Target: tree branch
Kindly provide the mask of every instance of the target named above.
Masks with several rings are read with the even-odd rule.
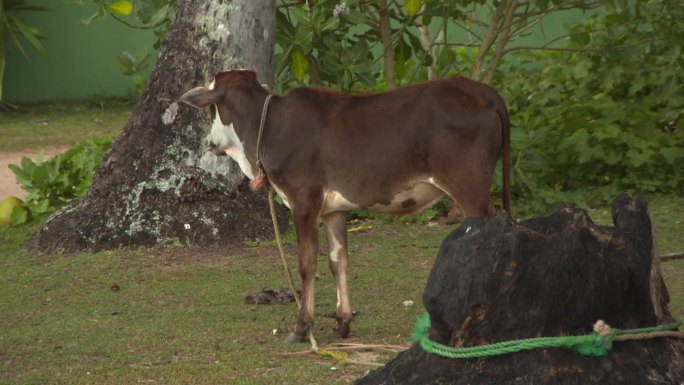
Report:
[[[383,46],[384,71],[386,87],[389,90],[396,88],[396,78],[394,70],[394,53],[391,32],[389,10],[387,0],[378,0],[379,6],[379,30]]]
[[[547,9],[534,12],[526,12],[521,15],[517,15],[515,16],[530,17],[542,15],[544,16],[554,12],[579,8],[583,10],[592,9],[599,7],[604,4],[603,0],[584,1],[580,0],[581,1],[569,1],[563,2]]]
[[[660,259],[663,261],[668,261],[680,259],[684,259],[684,252],[674,252],[676,253],[664,254],[660,255]]]
[[[455,20],[451,20],[449,21],[455,25],[455,26],[460,28],[464,30],[469,36],[468,36],[471,41],[473,40],[482,41],[482,37],[478,34],[472,29],[462,24]],[[476,22],[483,25],[484,27],[487,24],[477,21]]]
[[[504,51],[504,55],[505,54],[515,51],[522,50],[540,50],[549,51],[572,52],[596,52],[605,51],[611,49],[622,49],[635,47],[640,45],[657,41],[664,39],[662,38],[655,38],[653,39],[647,39],[639,42],[628,44],[612,46],[594,47],[549,47],[545,45],[543,46],[518,46],[509,48]]]
[[[125,20],[112,13],[111,15],[113,19],[125,25],[130,28],[135,29],[153,29],[161,26],[170,20],[166,19],[154,24],[146,24],[138,25],[132,24]]]
[[[495,49],[493,54],[489,61],[487,70],[485,74],[484,81],[486,84],[490,84],[491,82],[497,66],[501,58],[505,52],[505,48],[510,38],[512,25],[515,12],[518,6],[517,0],[513,0],[510,4],[502,28],[502,32],[498,37]]]
[[[458,47],[479,47],[481,43],[475,42],[470,43],[450,42],[436,41],[432,43],[435,45],[451,46]]]
[[[421,44],[426,53],[433,56],[433,42],[430,38],[428,29],[417,17],[414,21],[418,28],[420,32]],[[436,69],[434,65],[434,59],[433,62],[428,66],[427,71],[427,76],[428,80],[432,80],[436,79]],[[425,4],[423,4],[421,8],[420,13],[425,12]]]
[[[506,0],[502,0],[498,7],[496,9],[492,17],[492,19],[487,29],[481,42],[480,47],[471,76],[471,78],[475,79],[479,78],[484,61],[485,55],[495,40],[498,32],[499,22],[502,16],[508,2]]]
[[[546,9],[546,10],[534,12],[528,12],[529,5],[524,12],[518,13],[515,15],[517,20],[530,21],[517,28],[511,33],[511,39],[513,39],[520,35],[521,33],[535,25],[539,24],[545,17],[559,11],[579,8],[586,9],[590,9],[595,8],[603,4],[601,0],[586,2],[582,1],[572,2],[565,2]]]
[[[284,3],[276,6],[277,9],[293,7],[301,5],[306,3],[306,1],[304,0],[301,0],[292,2],[288,3]]]

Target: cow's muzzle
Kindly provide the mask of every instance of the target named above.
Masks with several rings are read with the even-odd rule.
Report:
[[[208,150],[216,156],[223,156],[227,155],[226,151],[222,149],[219,148],[216,144],[212,142],[208,142]]]

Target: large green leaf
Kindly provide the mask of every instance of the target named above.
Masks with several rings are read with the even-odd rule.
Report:
[[[112,14],[121,15],[130,15],[133,9],[133,5],[130,1],[126,0],[118,0],[108,5],[109,10]]]
[[[404,79],[406,72],[406,61],[410,58],[412,54],[411,47],[405,42],[403,38],[400,38],[397,43],[395,47],[394,54],[395,58],[394,67],[397,79],[400,80]]]
[[[295,42],[296,46],[300,48],[305,53],[311,52],[314,35],[313,27],[310,24],[302,23],[297,26],[295,34]]]
[[[308,59],[301,50],[296,50],[292,53],[291,64],[291,69],[296,78],[301,81],[305,79],[308,74],[309,66]]]
[[[418,13],[420,9],[422,4],[422,0],[405,0],[404,4],[404,8],[407,14],[411,16],[413,16]]]
[[[23,205],[21,206],[15,207],[12,212],[11,217],[12,218],[11,222],[13,226],[19,225],[27,222],[28,218],[29,212],[28,208]]]
[[[344,51],[343,57],[347,59],[342,61],[348,64],[354,64],[362,61],[367,58],[370,52],[370,48],[365,40],[366,39],[360,39],[348,50]]]
[[[83,24],[89,24],[98,19],[104,18],[106,15],[106,8],[102,4],[98,9],[98,11],[89,17],[84,19],[80,19]]]
[[[165,4],[160,8],[151,16],[147,22],[147,24],[152,25],[156,25],[169,18],[172,14],[174,10],[170,4]]]

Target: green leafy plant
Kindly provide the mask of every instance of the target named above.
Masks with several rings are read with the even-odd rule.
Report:
[[[529,34],[532,27],[538,25],[545,16],[567,9],[592,9],[602,4],[598,0],[572,0],[563,2],[543,0],[533,2],[481,0],[452,1],[442,0],[379,0],[375,1],[351,0],[336,2],[317,0],[303,2],[279,1],[277,19],[276,87],[283,90],[302,85],[321,85],[345,91],[372,89],[387,89],[421,80],[443,78],[457,73],[490,82],[504,56],[521,48],[509,49],[508,45]],[[463,55],[473,58],[467,64],[460,60]]]
[[[588,206],[604,203],[621,191],[636,193],[677,193],[684,190],[684,130],[684,70],[680,57],[684,44],[684,4],[660,0],[639,0],[624,6],[615,5],[570,27],[570,40],[564,49],[516,55],[518,63],[508,63],[510,70],[495,77],[494,84],[506,97],[512,116],[515,175],[515,193],[519,200],[527,203],[527,209],[532,212],[548,210],[562,201],[573,201]]]
[[[123,74],[127,76],[131,76],[135,84],[138,94],[142,93],[147,83],[147,78],[143,74],[149,64],[149,53],[146,52],[141,55],[134,55],[126,51],[121,51],[118,56],[118,65]]]
[[[80,1],[77,3],[96,3],[98,6],[98,11],[89,17],[81,20],[82,23],[89,24],[98,19],[105,18],[109,13],[114,17],[119,17],[116,15],[130,15],[133,9],[133,4],[127,0],[94,0],[90,1]]]
[[[26,43],[43,58],[47,58],[47,54],[40,41],[41,37],[38,29],[23,22],[18,16],[18,12],[35,11],[49,11],[49,8],[43,6],[31,5],[27,0],[0,0],[0,100],[2,100],[3,92],[3,84],[4,74],[6,67],[6,41],[11,41],[14,45],[24,56],[28,57],[27,51],[25,47]]]
[[[36,162],[27,157],[23,157],[20,165],[9,165],[15,175],[17,181],[28,194],[23,205],[20,209],[26,212],[15,224],[33,220],[38,220],[60,208],[70,200],[85,195],[92,182],[93,172],[100,164],[104,155],[110,148],[112,141],[112,137],[103,137],[80,142],[62,154],[57,155],[44,162],[41,155]]]
[[[276,54],[277,86],[287,88],[299,85],[317,84],[331,86],[338,89],[349,91],[358,84],[368,88],[374,88],[381,69],[374,65],[377,57],[372,51],[380,39],[377,30],[368,27],[369,16],[359,8],[358,1],[334,5],[330,2],[318,1],[306,6],[285,7],[278,11],[276,41],[282,52]]]

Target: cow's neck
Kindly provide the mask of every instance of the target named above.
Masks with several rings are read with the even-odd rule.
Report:
[[[250,163],[254,166],[257,161],[257,141],[262,112],[265,100],[268,95],[267,91],[260,88],[256,89],[241,90],[235,93],[235,97],[232,101],[234,108],[234,114],[233,123],[235,131],[240,141],[242,142],[245,155]]]

